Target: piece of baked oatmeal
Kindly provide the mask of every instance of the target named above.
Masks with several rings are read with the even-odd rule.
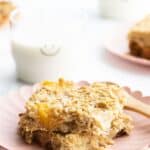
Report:
[[[137,23],[137,24],[133,26],[129,32],[128,36],[129,42],[130,53],[135,56],[141,57],[144,58],[150,59],[150,15],[148,16],[141,21]]]
[[[9,1],[2,0],[1,2],[0,0],[0,25],[6,22],[9,18],[10,14],[15,8],[15,6]]]
[[[96,82],[91,84],[81,85],[69,81],[65,81],[61,79],[57,82],[46,81],[41,84],[41,88],[35,92],[27,102],[26,105],[26,112],[21,114],[20,115],[19,128],[19,132],[26,142],[30,144],[31,143],[36,142],[50,150],[104,150],[113,143],[113,138],[121,135],[130,133],[132,127],[131,118],[125,114],[124,115],[123,108],[126,100],[123,95],[122,90],[118,85],[111,83],[102,83]]]

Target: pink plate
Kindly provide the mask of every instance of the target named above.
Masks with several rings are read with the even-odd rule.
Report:
[[[17,133],[17,126],[19,118],[18,115],[19,113],[24,111],[24,106],[25,102],[31,94],[33,92],[33,88],[32,87],[28,87],[26,86],[17,91],[9,93],[8,95],[4,97],[0,97],[0,145],[0,150],[7,150],[5,149],[12,150],[41,150],[41,148],[35,145],[31,145],[25,144],[18,134]],[[116,139],[113,148],[113,150],[147,150],[149,149],[150,141],[150,121],[149,119],[135,113],[130,113],[130,114],[133,118],[135,127],[132,132],[130,136],[126,136]],[[142,92],[131,92],[129,88],[125,88],[130,94],[136,97],[140,100],[150,103],[150,97],[143,97],[141,93]],[[4,147],[6,148],[1,148]]]
[[[132,25],[130,24],[118,24],[120,25],[115,25],[117,26],[112,28],[114,29],[111,29],[109,36],[105,41],[104,43],[104,47],[110,52],[115,55],[120,57],[128,61],[139,64],[146,66],[150,66],[150,60],[145,59],[136,57],[134,56],[129,55],[129,51],[128,44],[127,35],[130,28],[133,24]]]

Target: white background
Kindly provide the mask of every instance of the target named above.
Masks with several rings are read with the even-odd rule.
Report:
[[[84,43],[86,48],[84,51],[85,55],[80,56],[85,60],[83,64],[77,60],[75,69],[76,68],[68,78],[77,81],[82,80],[95,81],[93,80],[105,81],[109,81],[116,82],[124,86],[128,86],[135,90],[140,90],[146,95],[150,95],[149,89],[150,81],[150,67],[145,67],[128,62],[116,57],[112,55],[103,48],[103,39],[107,39],[107,35],[108,37],[110,33],[109,31],[118,23],[116,21],[108,20],[99,17],[99,8],[98,10],[99,2],[96,0],[51,0],[47,1],[41,0],[43,1],[26,0],[24,4],[20,3],[19,5],[21,5],[24,7],[28,6],[27,10],[28,9],[32,10],[33,14],[35,9],[43,10],[46,14],[48,12],[54,16],[58,19],[63,17],[67,20],[74,20],[78,24],[82,24],[81,30],[84,37],[85,43]],[[10,40],[10,34],[8,29],[1,29],[0,34],[0,95],[5,95],[8,91],[16,89],[20,87],[26,83],[17,80],[15,70],[15,64],[11,55]],[[81,53],[80,49],[76,48],[76,53]],[[75,40],[73,44],[77,44]],[[30,2],[30,6],[28,5]]]

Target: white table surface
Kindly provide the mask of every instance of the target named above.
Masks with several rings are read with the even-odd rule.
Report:
[[[51,7],[51,11],[65,16],[69,15],[69,18],[76,19],[80,21],[84,22],[84,28],[83,32],[85,39],[87,42],[85,43],[87,48],[85,51],[86,54],[82,56],[85,60],[81,67],[80,62],[77,61],[77,67],[68,78],[77,81],[82,80],[95,81],[93,80],[105,81],[109,81],[116,82],[123,86],[128,86],[135,90],[140,90],[146,95],[150,95],[149,89],[150,79],[150,68],[130,63],[112,55],[103,48],[103,39],[106,39],[109,34],[109,30],[114,27],[116,23],[115,21],[107,20],[103,19],[98,16],[98,12],[96,8],[97,6],[97,1],[91,0],[69,1],[65,0],[62,4],[61,0],[58,6],[58,1]],[[15,64],[11,55],[10,41],[10,37],[8,28],[6,29],[1,29],[0,34],[0,95],[5,95],[11,90],[17,89],[25,84],[24,82],[18,81],[16,77]],[[36,7],[41,5],[34,5],[32,7]],[[79,53],[81,51],[76,51]]]

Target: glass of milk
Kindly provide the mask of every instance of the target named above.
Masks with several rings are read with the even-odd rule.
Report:
[[[78,25],[81,23],[68,22],[67,19],[62,19],[62,17],[59,17],[49,16],[48,17],[42,14],[38,14],[39,11],[35,14],[30,13],[24,17],[22,14],[17,22],[14,16],[11,17],[11,26],[12,38],[11,42],[12,48],[12,52],[16,65],[17,74],[18,78],[29,83],[33,83],[48,79],[55,80],[60,77],[71,78],[71,76],[75,71],[78,66],[76,64],[77,61],[82,63],[82,58],[79,56],[83,56],[82,54],[83,46],[77,42],[81,42],[81,36],[79,33],[80,28]],[[78,36],[80,35],[80,41]]]
[[[122,19],[131,20],[138,19],[149,13],[150,13],[150,8],[149,10],[150,2],[150,1],[146,0],[100,0],[100,11],[102,16],[107,17],[118,19]]]

